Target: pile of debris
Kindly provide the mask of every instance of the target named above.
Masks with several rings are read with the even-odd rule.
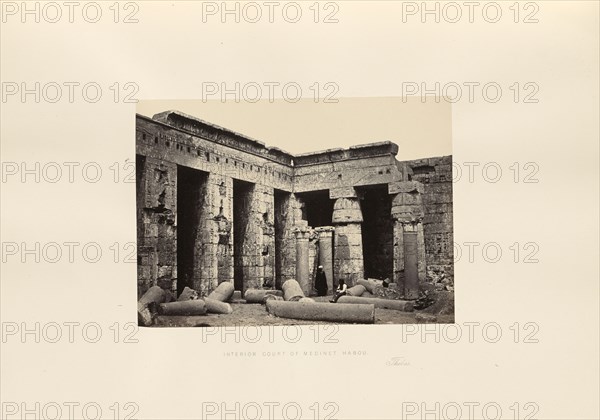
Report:
[[[350,293],[352,296],[375,297],[385,299],[400,300],[404,300],[404,294],[398,290],[395,283],[391,283],[387,280],[370,279],[358,280],[357,285],[363,286],[367,290],[361,294],[353,294],[360,291],[360,289]],[[357,286],[352,287],[349,291],[356,288]]]
[[[436,291],[454,291],[454,283],[451,275],[448,275],[443,268],[437,267],[427,267],[427,282],[433,284]]]
[[[420,310],[424,309],[430,306],[434,303],[434,299],[430,296],[428,289],[420,292],[419,296],[416,300],[414,305],[415,309]]]
[[[231,314],[233,311],[231,305],[227,302],[234,296],[234,287],[232,283],[228,282],[223,282],[205,298],[199,298],[198,293],[196,291],[186,287],[176,301],[172,293],[158,286],[153,286],[142,296],[138,302],[138,324],[142,326],[149,326],[153,325],[157,316],[165,315],[168,316],[191,316],[206,315],[207,313],[222,314]]]
[[[205,298],[200,298],[197,291],[186,287],[176,300],[172,293],[159,286],[153,286],[138,300],[138,323],[142,326],[160,325],[163,316],[195,316],[211,314],[231,314],[233,310],[230,303],[264,304],[269,315],[285,318],[314,321],[358,323],[372,324],[375,320],[375,308],[389,309],[411,313],[415,308],[420,309],[424,307],[422,300],[412,301],[405,300],[394,284],[384,280],[367,279],[359,280],[355,286],[348,288],[346,296],[341,296],[335,305],[328,302],[318,302],[305,295],[300,285],[296,280],[290,279],[283,283],[282,290],[268,289],[247,289],[242,297],[240,290],[235,292],[233,282],[223,282]]]

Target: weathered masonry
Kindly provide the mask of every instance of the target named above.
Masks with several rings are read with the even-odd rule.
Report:
[[[452,169],[451,156],[407,161],[397,161],[398,146],[389,141],[298,155],[293,155],[240,134],[176,111],[167,111],[150,118],[140,115],[136,117],[137,221],[138,261],[138,295],[157,284],[176,293],[188,286],[205,296],[221,282],[233,282],[236,289],[243,291],[249,288],[278,288],[288,279],[297,279],[308,296],[312,291],[316,267],[323,264],[331,291],[342,277],[350,285],[362,278],[387,278],[396,283],[408,299],[416,298],[423,283],[453,284]]]

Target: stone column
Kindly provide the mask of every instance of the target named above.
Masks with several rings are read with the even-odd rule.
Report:
[[[263,249],[263,212],[264,208],[263,201],[263,191],[261,185],[257,184],[252,187],[251,193],[247,196],[248,202],[247,210],[248,212],[248,222],[246,227],[244,243],[243,272],[243,292],[250,288],[262,288],[264,280]]]
[[[364,265],[362,245],[362,234],[361,225],[363,221],[362,212],[360,206],[360,199],[356,191],[352,186],[348,188],[339,188],[330,190],[330,198],[335,199],[332,222],[335,227],[334,240],[335,251],[334,254],[334,279],[333,286],[337,287],[339,279],[344,279],[346,283],[349,287],[353,286],[359,279],[364,279]]]
[[[289,279],[295,279],[295,267],[296,261],[295,244],[296,240],[293,231],[295,210],[298,205],[297,201],[293,194],[289,193],[285,193],[284,195],[279,197],[275,211],[275,215],[274,219],[276,228],[275,242],[276,262],[276,288],[281,289],[282,284]]]
[[[393,195],[391,214],[394,221],[394,268],[393,279],[398,285],[399,289],[404,291],[405,299],[415,299],[419,296],[419,285],[425,281],[426,267],[423,228],[422,222],[424,215],[422,200],[423,185],[415,181],[401,181],[388,184],[388,192]]]
[[[310,296],[311,286],[309,272],[309,227],[301,226],[294,229],[294,232],[296,236],[296,278],[306,296]]]
[[[260,281],[262,288],[267,285],[271,288],[275,288],[275,226],[274,189],[271,187],[260,185],[260,200],[260,225],[262,232],[261,256],[259,264],[262,268],[259,274],[262,278]]]
[[[328,226],[326,227],[321,227],[314,229],[318,232],[319,242],[319,264],[323,266],[323,270],[326,276],[328,291],[331,293],[333,289],[333,278],[334,274],[333,263],[333,236],[334,228]]]
[[[211,227],[214,245],[213,248],[215,257],[213,265],[215,272],[211,278],[210,291],[214,290],[221,282],[233,282],[233,242],[232,233],[233,211],[233,178],[223,175],[209,174],[209,192],[211,195],[210,210],[211,208],[210,219],[214,222]]]

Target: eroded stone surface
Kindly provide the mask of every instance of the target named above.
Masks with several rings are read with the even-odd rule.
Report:
[[[371,277],[396,282],[400,294],[406,289],[405,256],[404,235],[416,233],[416,269],[419,285],[430,282],[440,289],[453,290],[452,161],[451,156],[405,161],[397,161],[398,146],[388,141],[294,156],[241,134],[175,111],[167,111],[150,118],[138,115],[136,121],[136,157],[138,268],[138,296],[142,296],[151,286],[158,286],[178,296],[186,286],[205,298],[222,283],[232,283],[235,290],[280,288],[287,280],[298,279],[306,296],[314,294],[314,279],[317,266],[324,265],[329,288],[333,291],[342,277],[351,287],[360,279]]]

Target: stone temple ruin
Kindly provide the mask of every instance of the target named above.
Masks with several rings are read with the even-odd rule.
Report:
[[[342,277],[350,287],[363,278],[390,279],[407,299],[416,299],[423,288],[453,290],[452,156],[397,161],[398,145],[387,141],[305,154],[293,155],[240,134],[176,111],[167,111],[150,118],[140,115],[136,117],[137,229],[138,253],[138,296],[142,296],[150,287],[158,285],[178,296],[186,286],[205,297],[222,282],[230,282],[242,293],[249,289],[279,289],[287,279],[297,279],[306,296],[313,294],[316,266],[323,265],[330,293]]]

